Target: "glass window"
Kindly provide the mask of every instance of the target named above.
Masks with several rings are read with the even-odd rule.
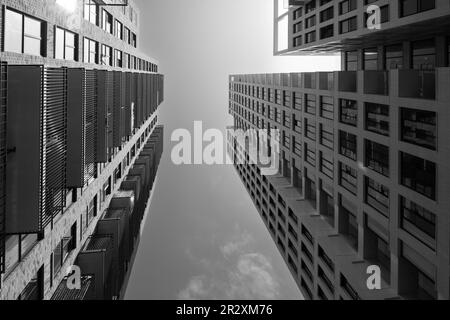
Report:
[[[112,48],[108,46],[104,45],[102,45],[102,53],[101,64],[104,65],[112,66]]]
[[[94,0],[86,0],[84,7],[84,19],[98,26],[99,24],[99,17],[98,19],[99,13],[99,8],[98,4],[96,4]]]
[[[421,146],[429,149],[436,150],[437,146],[437,128],[436,113],[429,111],[405,108],[401,108],[401,139],[406,142]]]
[[[389,177],[389,147],[385,146],[369,140],[365,140],[365,166],[385,176]]]
[[[401,207],[400,211],[402,228],[409,233],[420,240],[427,245],[435,249],[436,229],[436,215],[416,203],[405,198],[401,196],[401,201],[400,205]]]
[[[378,70],[378,52],[377,48],[369,48],[363,50],[364,54],[364,70]]]
[[[113,34],[113,19],[112,15],[105,10],[103,10],[103,22],[102,29],[111,34]]]
[[[358,113],[357,102],[353,100],[341,99],[340,100],[340,122],[349,125],[357,127],[357,119]]]
[[[412,44],[413,54],[413,68],[423,70],[431,70],[435,69],[436,65],[436,49],[434,39],[429,40],[417,41]]]
[[[403,54],[403,46],[400,44],[397,45],[385,46],[385,69],[389,70],[394,69],[401,69],[404,67]]]
[[[325,96],[321,96],[321,117],[331,120],[335,119],[334,118],[334,106],[333,97]]]
[[[43,56],[44,46],[44,41],[42,40],[43,26],[44,25],[41,21],[11,10],[6,8],[5,15],[5,28],[4,32],[5,42],[5,51]]]
[[[366,111],[366,130],[374,132],[382,135],[389,136],[389,106],[385,105],[378,104],[372,103],[365,103]]]
[[[358,52],[356,51],[347,51],[349,52],[345,52],[345,59],[346,71],[357,71],[358,67]]]
[[[356,195],[357,193],[357,179],[358,177],[357,170],[345,164],[340,162],[339,175],[340,182],[339,182],[341,186],[351,193]]]
[[[55,59],[77,60],[77,36],[73,33],[63,29],[57,27],[55,37]]]
[[[366,177],[365,180],[365,200],[367,204],[384,215],[389,217],[389,189],[383,185],[377,182],[370,178]]]
[[[435,163],[420,158],[406,153],[401,153],[401,184],[433,200],[436,200],[436,174],[437,172]]]
[[[339,131],[339,136],[340,154],[349,158],[353,160],[357,160],[357,139],[356,135],[351,134],[344,131]]]
[[[99,53],[99,47],[98,42],[85,38],[84,41],[84,62],[86,63],[90,63],[97,64],[99,60],[98,61]]]
[[[400,0],[400,16],[403,17],[415,14],[429,10],[434,9],[435,7],[435,0]]]

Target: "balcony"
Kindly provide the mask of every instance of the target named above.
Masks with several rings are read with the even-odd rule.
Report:
[[[432,100],[436,100],[436,72],[433,70],[399,70],[399,97],[406,98],[414,98]]]
[[[80,282],[81,285],[79,289],[68,289],[68,278],[64,278],[56,290],[51,299],[57,301],[81,301],[86,300],[88,301],[94,298],[95,289],[94,284],[95,280],[93,276],[89,276],[83,275]]]
[[[77,258],[76,264],[81,268],[85,274],[93,275],[95,280],[94,282],[95,292],[92,299],[99,300],[111,300],[113,296],[113,279],[115,279],[115,271],[112,266],[113,256],[113,236],[90,236],[87,240],[82,248],[80,253]]]
[[[355,71],[340,71],[342,72],[338,72],[338,90],[341,92],[357,92],[357,72]]]
[[[379,71],[371,70],[363,72],[364,84],[364,94],[383,95],[389,95],[389,71]]]

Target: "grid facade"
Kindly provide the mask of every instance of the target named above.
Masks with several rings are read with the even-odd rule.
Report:
[[[68,267],[79,263],[84,243],[99,233],[99,226],[109,224],[103,221],[110,211],[120,210],[124,233],[113,239],[130,253],[136,251],[138,234],[128,231],[128,215],[137,226],[141,225],[153,184],[143,178],[146,173],[157,174],[157,162],[150,161],[140,164],[143,159],[160,159],[163,127],[158,125],[158,109],[164,98],[164,76],[158,73],[157,61],[138,51],[139,12],[132,0],[125,6],[111,6],[125,3],[121,1],[76,1],[72,12],[53,1],[15,1],[1,0],[1,95],[1,143],[0,147],[2,180],[0,210],[0,299],[51,299],[55,291],[61,291]],[[90,299],[121,299],[127,283],[111,281],[100,286],[113,287],[115,291],[110,295],[104,295],[93,286],[88,292],[79,292],[74,295]],[[129,273],[133,255],[125,257],[122,249],[114,251],[114,261],[122,264]],[[86,275],[87,267],[82,276],[95,285],[101,282],[101,273]],[[88,265],[99,272],[99,260],[94,260]],[[112,270],[122,270],[120,266],[111,266]],[[72,296],[56,294],[56,298]]]
[[[447,127],[449,97],[444,88],[449,84],[450,68],[436,68],[433,73],[437,79],[433,94],[426,99],[404,94],[405,78],[420,74],[419,70],[398,70],[382,71],[382,87],[378,71],[344,71],[328,73],[308,73],[241,75],[230,76],[230,98],[229,111],[234,119],[234,127],[246,130],[253,128],[280,130],[280,171],[278,176],[261,176],[259,167],[250,165],[236,165],[237,170],[301,290],[307,299],[383,299],[416,298],[449,299],[449,204],[447,194],[449,182]],[[369,290],[366,284],[368,278],[367,267],[372,265],[380,266],[382,278],[382,290]],[[231,137],[228,150],[245,160],[246,150]]]
[[[338,52],[349,49],[361,47],[363,44],[369,47],[396,41],[404,37],[406,27],[410,36],[419,38],[427,35],[444,33],[448,26],[448,16],[450,12],[450,4],[444,0],[366,0],[362,1],[352,0],[317,0],[301,1],[302,4],[285,5],[286,1],[282,0],[274,0],[275,5],[274,18],[275,23],[274,54],[316,54]],[[369,18],[375,12],[367,9],[375,5],[380,9],[379,18],[380,28],[374,29],[370,23],[374,21]]]

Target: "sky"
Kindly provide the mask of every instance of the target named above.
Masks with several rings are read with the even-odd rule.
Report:
[[[228,114],[228,75],[233,74],[322,71],[338,70],[340,63],[339,57],[273,57],[273,0],[135,0],[141,11],[138,45],[143,52],[159,61],[159,72],[165,74],[165,101],[160,107],[159,122],[165,125],[165,151],[158,170],[158,177],[125,298],[132,299],[302,299],[300,292],[270,235],[233,167],[229,165],[174,165],[171,159],[171,150],[177,143],[170,140],[173,131],[183,127],[193,132],[193,121],[203,121],[203,129],[216,128],[225,132],[225,127],[232,124],[232,119]]]

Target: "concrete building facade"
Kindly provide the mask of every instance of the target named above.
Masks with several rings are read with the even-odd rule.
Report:
[[[158,109],[164,98],[164,76],[158,73],[157,61],[140,52],[138,47],[139,11],[133,1],[112,0],[108,1],[87,0],[15,1],[1,0],[1,45],[0,179],[0,299],[119,299],[123,297],[138,241],[140,228],[152,192],[163,147],[163,127],[158,124]],[[69,290],[67,274],[72,266],[79,266],[81,274],[81,289]]]
[[[230,75],[230,113],[234,118],[234,127],[243,128],[280,129],[280,171],[278,176],[266,177],[259,175],[260,169],[253,165],[236,165],[237,169],[304,296],[310,299],[449,299],[450,226],[448,193],[450,182],[448,126],[450,97],[449,32],[439,24],[449,16],[449,1],[402,1],[311,1],[304,1],[299,5],[287,7],[284,13],[289,22],[287,37],[289,46],[282,50],[274,50],[278,54],[303,54],[338,53],[342,55],[342,71],[332,72],[249,75]],[[385,8],[380,31],[372,31],[360,26],[366,19],[364,13],[370,4]],[[319,35],[325,24],[334,25],[333,36],[298,43],[295,37],[314,31]],[[373,265],[381,270],[381,289],[372,290],[367,284]],[[245,160],[246,149],[230,136],[228,151]],[[339,31],[341,22],[354,15],[357,22],[357,29],[343,33]],[[320,23],[310,26],[311,31],[298,28],[293,32],[293,25],[301,20],[303,25],[312,15]],[[278,4],[275,0],[275,25],[279,23]]]

